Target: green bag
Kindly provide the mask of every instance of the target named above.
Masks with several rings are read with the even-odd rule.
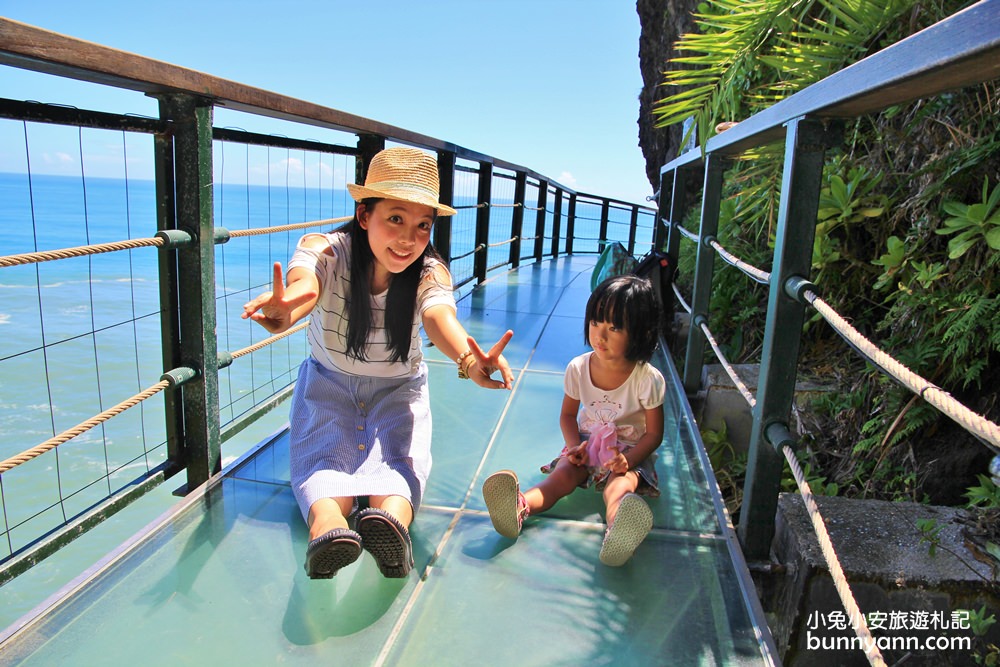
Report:
[[[592,291],[604,280],[610,277],[632,273],[638,264],[637,260],[631,256],[620,242],[615,242],[607,245],[601,254],[593,270],[591,278],[591,287]]]

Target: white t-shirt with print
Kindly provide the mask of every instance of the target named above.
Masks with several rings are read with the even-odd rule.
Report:
[[[577,419],[581,434],[589,434],[596,425],[602,423],[615,423],[619,441],[634,445],[646,432],[645,410],[658,407],[663,404],[665,392],[665,381],[660,371],[649,363],[638,362],[628,379],[620,386],[611,390],[599,389],[592,384],[589,367],[592,351],[575,357],[567,367],[564,377],[564,390],[567,396],[581,402]]]

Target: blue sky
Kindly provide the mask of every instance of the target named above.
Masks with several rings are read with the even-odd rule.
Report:
[[[637,138],[638,97],[642,83],[638,65],[639,23],[634,2],[623,0],[280,0],[177,0],[151,3],[113,0],[0,0],[0,16],[402,127],[525,166],[577,190],[642,203],[651,192]],[[155,104],[138,95],[16,70],[0,66],[0,96],[154,116]],[[9,170],[9,160],[0,144],[0,170]],[[268,131],[268,127],[238,123],[247,130]],[[216,123],[224,126],[228,119],[217,114]]]

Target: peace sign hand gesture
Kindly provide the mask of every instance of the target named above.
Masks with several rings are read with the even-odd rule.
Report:
[[[272,333],[280,333],[289,329],[296,320],[294,313],[295,309],[315,299],[318,293],[315,289],[307,289],[303,292],[299,289],[291,290],[297,293],[290,295],[286,295],[280,262],[274,262],[274,269],[272,290],[264,293],[245,304],[241,319],[250,319],[256,322]]]
[[[501,353],[513,336],[513,332],[509,329],[486,354],[471,335],[466,339],[473,356],[474,362],[469,364],[467,371],[470,378],[478,385],[486,388],[503,389],[512,389],[513,375],[508,363]],[[492,373],[498,370],[501,372],[502,381],[492,379]]]

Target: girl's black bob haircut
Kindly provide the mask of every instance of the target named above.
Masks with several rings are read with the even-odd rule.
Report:
[[[648,279],[633,275],[623,275],[606,279],[595,288],[588,300],[584,325],[584,343],[589,346],[589,322],[609,322],[618,328],[622,328],[627,332],[629,340],[626,355],[627,360],[648,362],[654,353],[659,337],[661,312],[659,302],[652,285]]]

